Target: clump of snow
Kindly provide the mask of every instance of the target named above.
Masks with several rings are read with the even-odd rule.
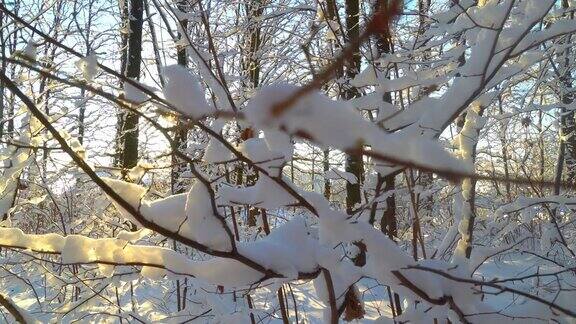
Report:
[[[233,158],[232,152],[218,139],[211,137],[206,148],[204,153],[203,160],[208,163],[217,163],[229,161]],[[225,124],[225,122],[221,120],[215,120],[211,128],[211,129],[220,134]]]
[[[147,189],[143,187],[136,184],[119,180],[103,177],[102,180],[121,197],[132,206],[138,210],[142,204],[142,199],[146,193]],[[113,204],[126,219],[136,224],[140,224],[127,210],[120,206],[120,204],[113,199]]]
[[[33,39],[30,39],[23,50],[22,50],[21,54],[24,58],[33,62],[37,60],[37,52],[38,46],[34,41]]]
[[[206,101],[204,93],[197,76],[193,75],[186,67],[179,65],[171,65],[163,68],[162,72],[166,82],[163,91],[165,98],[180,112],[186,116],[196,119],[203,117],[212,113],[213,109]]]
[[[81,59],[76,62],[77,67],[82,74],[84,79],[87,81],[92,81],[97,74],[99,69],[98,64],[97,56],[93,53]]]
[[[281,172],[281,168],[285,161],[285,156],[286,152],[281,152],[281,150],[288,151],[286,147],[292,145],[285,142],[286,138],[277,137],[273,140],[270,139],[274,136],[269,136],[269,142],[262,138],[251,138],[241,143],[239,150],[246,157],[266,170],[271,174],[275,176],[279,176]],[[268,146],[274,143],[275,139],[279,143],[278,152],[275,146]]]
[[[150,167],[150,165],[139,161],[136,166],[135,166],[128,171],[127,175],[131,181],[138,183]]]
[[[221,142],[217,139],[211,138],[208,143],[203,156],[203,160],[208,163],[219,163],[229,161],[233,158],[232,152]]]
[[[244,255],[266,267],[284,275],[285,277],[294,279],[298,278],[298,272],[306,272],[310,273],[316,271],[318,267],[315,255],[317,247],[317,241],[310,236],[306,225],[304,219],[300,218],[296,218],[272,231],[271,234],[253,243],[243,244],[239,246],[239,251]]]
[[[143,217],[173,232],[177,232],[211,248],[216,250],[229,251],[232,247],[222,223],[218,220],[212,207],[212,198],[204,184],[198,181],[194,183],[188,193],[173,195],[166,198],[153,201],[143,200],[147,189],[139,185],[119,180],[103,178],[105,182],[125,200],[140,211]],[[137,220],[116,202],[112,201],[123,217],[139,225]]]
[[[260,176],[255,185],[243,188],[226,186],[221,187],[219,193],[221,202],[228,204],[250,205],[263,208],[274,209],[281,207],[289,206],[297,203],[296,199],[283,188],[282,186],[266,176]],[[288,179],[285,179],[284,183],[289,183]]]
[[[179,227],[184,221],[186,217],[185,213],[185,209],[188,193],[180,193],[182,194],[171,195],[165,198],[150,201],[146,200],[142,201],[141,212],[146,218],[167,229],[174,232],[178,231]]]
[[[152,231],[151,230],[142,228],[136,231],[127,231],[123,230],[119,232],[116,236],[116,238],[120,240],[124,240],[132,243],[137,241],[152,233]]]
[[[63,264],[90,263],[99,263],[99,270],[103,275],[110,276],[114,270],[114,265],[138,265],[143,266],[143,276],[155,279],[159,279],[167,273],[171,273],[195,276],[199,279],[210,283],[231,286],[239,286],[248,285],[257,281],[262,277],[261,273],[233,259],[215,258],[205,261],[193,261],[173,250],[161,247],[129,244],[126,240],[112,238],[96,239],[78,235],[70,235],[65,237],[55,234],[45,234],[41,235],[25,234],[18,228],[0,228],[0,245],[24,249],[29,249],[40,252],[61,254]],[[246,250],[251,250],[256,256],[260,247],[254,248],[246,247]]]
[[[135,86],[134,86],[129,82],[123,82],[124,97],[129,101],[137,104],[141,104],[145,102],[150,99],[149,95],[144,92]],[[143,84],[139,82],[135,79],[131,79],[136,82],[145,89],[151,91],[155,91],[156,89],[152,87]]]
[[[21,229],[15,228],[0,228],[0,244],[6,246],[26,248],[36,251],[42,251],[51,252],[55,250],[58,251],[62,249],[64,245],[63,237],[57,234],[31,235],[25,234]]]
[[[260,129],[283,129],[292,134],[302,131],[307,132],[315,141],[328,146],[345,149],[354,147],[373,131],[375,126],[366,120],[352,107],[344,102],[331,100],[327,97],[317,92],[313,92],[302,96],[282,113],[277,116],[273,111],[275,106],[295,94],[300,88],[296,86],[287,84],[275,84],[261,89],[250,101],[246,109],[246,118]]]
[[[268,130],[279,130],[308,138],[321,145],[344,150],[350,150],[368,146],[383,158],[391,159],[400,164],[415,164],[443,170],[466,172],[470,172],[469,166],[464,165],[449,154],[435,141],[425,139],[421,136],[387,134],[374,124],[364,118],[348,101],[334,101],[316,91],[302,95],[298,95],[299,87],[286,84],[276,84],[264,88],[249,102],[246,111],[246,118],[259,129]],[[275,111],[279,104],[295,95],[300,96],[291,106],[279,111]]]
[[[334,168],[329,169],[325,174],[325,178],[328,179],[335,180],[342,179],[352,184],[356,184],[358,181],[357,177],[354,174],[336,169]]]
[[[186,217],[187,221],[183,227],[183,231],[189,230],[193,238],[200,243],[205,245],[213,249],[223,251],[230,251],[232,246],[223,224],[219,221],[212,208],[212,198],[204,184],[197,180],[192,186],[188,194],[185,209]]]
[[[292,159],[293,154],[294,150],[294,146],[290,137],[290,136],[283,132],[274,130],[265,130],[264,133],[264,139],[267,145],[269,150],[274,153],[280,153],[283,157],[284,161],[288,161]]]
[[[69,140],[69,144],[73,151],[79,156],[83,159],[86,159],[86,150],[77,138],[72,138]]]

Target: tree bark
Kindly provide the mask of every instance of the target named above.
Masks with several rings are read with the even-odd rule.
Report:
[[[182,175],[186,168],[181,159],[179,159],[174,155],[172,155],[172,160],[173,166],[171,174],[171,186],[173,194],[181,193],[185,190],[183,183]],[[178,150],[185,151],[187,144],[188,131],[186,128],[178,127],[182,124],[178,121],[174,136],[175,138],[175,145]],[[179,46],[177,52],[177,62],[178,64],[186,67],[188,65],[187,46]],[[177,6],[179,10],[186,13],[189,10],[187,0],[178,2]],[[183,19],[178,22],[181,28],[179,29],[186,34],[188,27],[188,19]],[[187,37],[185,35],[179,35],[180,39]]]
[[[245,6],[246,14],[248,25],[246,37],[246,43],[247,51],[244,53],[243,68],[244,75],[248,82],[244,84],[246,89],[256,89],[260,83],[260,64],[259,51],[262,44],[261,33],[261,27],[260,18],[264,11],[264,5],[262,0],[250,0]],[[253,227],[257,225],[257,217],[259,213],[259,209],[252,207],[248,207],[248,214],[247,225]],[[254,172],[246,177],[246,186],[252,186],[258,181],[258,173]],[[242,140],[244,141],[257,135],[249,128],[242,131]]]
[[[352,211],[355,205],[361,203],[361,186],[364,180],[364,164],[362,155],[347,155],[345,170],[357,177],[356,183],[346,182],[346,206],[349,213]],[[359,23],[360,9],[359,0],[345,0],[346,24],[346,35],[348,42],[359,38],[360,32]],[[360,49],[358,48],[352,55],[345,68],[345,75],[348,82],[354,78],[359,72],[361,61]],[[342,97],[347,100],[358,97],[359,93],[357,89],[346,83],[342,93]]]
[[[128,46],[127,51],[125,76],[137,80],[140,76],[140,72],[142,45],[142,38],[143,16],[144,7],[143,0],[131,0],[130,4],[128,20],[129,20],[129,35],[127,41]],[[126,169],[131,168],[137,165],[138,159],[139,118],[137,114],[130,112],[122,112],[122,118],[120,127],[121,145],[122,150],[120,155],[121,166]]]
[[[561,109],[561,117],[562,137],[565,142],[565,163],[567,174],[567,182],[574,182],[576,179],[576,136],[575,111],[566,107],[571,105],[574,100],[574,96],[572,88],[572,74],[570,66],[570,61],[571,51],[569,46],[565,50],[561,66],[562,66],[560,79],[562,91],[561,92],[561,101],[563,105]],[[568,9],[569,7],[568,0],[562,0],[562,9]],[[566,44],[570,44],[571,40],[571,34],[567,35]],[[569,12],[570,18],[572,20],[575,12]]]

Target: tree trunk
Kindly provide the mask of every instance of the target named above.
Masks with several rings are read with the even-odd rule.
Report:
[[[476,180],[467,178],[462,181],[461,188],[461,195],[462,211],[459,221],[459,226],[463,226],[465,229],[461,234],[461,238],[458,243],[458,247],[455,254],[457,256],[463,256],[469,260],[472,248],[473,234],[476,212],[475,208],[476,186]],[[479,104],[473,104],[468,109],[465,118],[464,124],[459,136],[459,147],[461,158],[465,161],[474,165],[476,158],[476,149],[478,141],[478,137],[482,126],[481,118],[486,107]]]
[[[330,168],[329,162],[330,154],[330,150],[326,148],[323,152],[323,170],[325,175],[329,170]],[[324,179],[324,197],[328,200],[330,200],[331,192],[331,185],[330,181],[331,180],[326,177]]]
[[[6,52],[7,46],[5,37],[4,32],[4,28],[0,28],[0,67],[2,71],[6,71],[7,66],[6,57]],[[5,87],[3,81],[0,81],[0,121],[3,121],[5,116],[5,108],[4,91]],[[0,122],[0,139],[3,139],[4,131],[4,122]],[[4,26],[4,13],[0,11],[0,25]]]
[[[561,122],[560,129],[559,150],[556,164],[555,177],[555,184],[553,190],[554,195],[560,195],[561,183],[564,166],[566,166],[567,182],[574,182],[576,174],[576,136],[575,132],[576,128],[574,111],[565,107],[573,103],[574,97],[572,90],[572,77],[570,69],[570,51],[568,46],[563,56],[562,68],[560,77],[561,87],[561,100],[562,104],[560,120]],[[551,211],[550,220],[557,232],[557,236],[556,240],[568,248],[568,249],[574,256],[574,252],[569,248],[558,221],[557,212],[557,207]],[[568,9],[569,5],[567,0],[562,0],[562,9]],[[571,35],[567,35],[566,44],[570,44]],[[570,19],[574,19],[574,12],[569,12]]]
[[[122,167],[123,137],[122,131],[123,127],[124,113],[121,109],[117,113],[117,123],[115,141],[115,151],[113,157],[113,165],[117,167]],[[127,54],[128,44],[128,33],[121,33],[121,48],[120,69],[123,73],[126,69],[128,53]],[[121,1],[122,6],[120,7],[121,17],[121,22],[127,22],[129,18],[129,6],[127,1]],[[121,89],[123,87],[124,81],[120,79],[119,85]]]
[[[125,77],[138,80],[140,76],[140,72],[142,44],[143,10],[144,12],[143,0],[131,0],[129,11],[129,33],[127,41],[128,46],[127,51]],[[120,162],[122,167],[126,169],[136,166],[138,161],[138,144],[139,130],[138,126],[139,118],[135,113],[124,111],[122,117],[120,128],[121,144]]]
[[[182,175],[186,169],[186,167],[182,160],[177,158],[175,155],[172,155],[172,160],[173,166],[171,174],[171,185],[172,193],[175,194],[183,192],[185,188],[183,182]],[[187,129],[180,127],[181,123],[178,121],[174,136],[175,144],[178,150],[182,151],[186,151],[188,133]],[[179,65],[188,66],[187,46],[179,46],[177,52],[177,62]],[[178,9],[182,12],[187,12],[189,8],[188,7],[187,1],[180,1],[178,4]],[[188,24],[188,20],[184,19],[179,21],[181,31],[187,34]],[[180,39],[187,37],[185,35],[179,35]]]
[[[82,87],[80,91],[80,96],[82,100],[81,106],[79,107],[78,122],[78,141],[82,144],[84,143],[85,129],[85,119],[87,103],[86,94],[86,90]],[[89,1],[88,6],[88,10],[89,14],[85,23],[84,30],[86,34],[84,36],[85,49],[86,49],[85,55],[87,56],[91,54],[91,43],[90,39],[91,35],[90,30],[91,32],[93,18],[92,9],[94,1]],[[80,26],[80,22],[76,20],[77,25]],[[76,8],[75,10],[75,17],[77,17]]]
[[[244,84],[245,88],[250,89],[255,89],[259,86],[260,80],[260,64],[259,51],[262,44],[261,33],[261,27],[260,18],[264,11],[264,6],[261,0],[251,0],[245,5],[246,15],[248,21],[248,25],[246,37],[246,52],[244,53],[243,68],[244,75],[248,82]],[[257,217],[259,214],[259,209],[248,206],[247,225],[253,227],[257,225]],[[258,173],[254,172],[246,177],[246,186],[252,186],[258,181]],[[257,135],[249,128],[242,131],[242,142]]]
[[[356,183],[346,182],[346,203],[347,211],[351,212],[355,205],[361,203],[361,186],[364,179],[364,165],[362,155],[347,155],[345,170],[350,173],[356,176],[357,180]],[[346,36],[349,44],[350,40],[358,39],[360,34],[359,21],[360,8],[358,0],[345,0],[346,22]],[[345,75],[348,82],[354,78],[359,72],[361,60],[360,49],[356,49],[349,60],[345,70]],[[343,98],[347,100],[358,97],[359,93],[357,89],[346,83],[343,90]]]
[[[565,108],[574,102],[574,96],[572,88],[572,75],[570,65],[570,58],[571,52],[570,47],[566,47],[563,59],[560,79],[562,92],[561,99],[563,106],[561,110],[561,118],[562,136],[565,140],[565,163],[567,174],[567,182],[573,182],[576,180],[576,132],[575,115],[574,110]],[[565,10],[569,8],[568,0],[562,0],[562,6]],[[566,44],[570,44],[571,40],[571,34],[567,35]],[[575,12],[569,12],[570,18],[572,20]]]
[[[362,154],[356,155],[347,155],[346,160],[345,170],[355,176],[357,180],[355,183],[346,182],[346,208],[348,213],[351,213],[355,206],[361,202],[361,187],[364,180],[364,164]],[[345,69],[346,84],[341,88],[341,95],[345,100],[349,100],[358,97],[359,93],[357,89],[350,85],[350,81],[359,73],[361,65],[361,59],[360,48],[357,48],[347,62]],[[359,0],[345,0],[346,28],[346,43],[350,43],[360,37],[360,28],[359,24],[360,12],[360,4]],[[346,320],[360,319],[364,317],[364,313],[363,304],[358,299],[350,298],[345,299],[346,309],[349,310],[346,314]],[[351,285],[348,291],[353,294],[356,290],[355,285]],[[362,146],[362,143],[357,144]],[[349,311],[352,309],[356,311]]]

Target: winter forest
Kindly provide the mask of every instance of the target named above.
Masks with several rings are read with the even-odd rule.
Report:
[[[0,15],[0,323],[435,323],[576,323],[576,67],[576,0],[1,0]]]

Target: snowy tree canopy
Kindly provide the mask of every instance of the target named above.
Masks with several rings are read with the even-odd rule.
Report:
[[[572,38],[576,33],[574,0],[325,0],[231,1],[57,0],[40,2],[16,0],[0,4],[0,159],[3,165],[0,181],[0,323],[118,322],[123,323],[459,323],[542,322],[573,323],[576,319],[576,133]]]

